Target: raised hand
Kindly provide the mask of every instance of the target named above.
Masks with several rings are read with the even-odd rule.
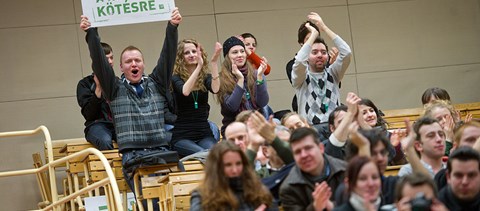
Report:
[[[309,25],[311,24],[307,22],[305,25],[305,26],[309,31],[310,32],[313,34],[313,33],[317,33],[318,34],[317,28],[316,30],[313,26]]]
[[[330,58],[329,60],[329,64],[333,64],[334,63],[336,59],[339,54],[339,50],[335,47],[332,47],[329,51],[328,53]]]
[[[455,122],[452,116],[448,115],[446,117],[446,121],[443,128],[444,131],[447,139],[451,141],[453,141],[454,136],[454,132],[453,131],[455,126]]]
[[[314,191],[312,193],[312,197],[314,200],[313,205],[316,211],[323,211],[324,209],[331,210],[333,209],[333,203],[328,199],[331,197],[332,193],[331,189],[325,181],[324,181],[320,184],[316,183]]]
[[[368,148],[368,155],[370,155],[370,150],[369,148],[370,143],[368,139],[358,132],[359,127],[358,123],[354,121],[354,122],[351,123],[349,127],[351,143],[355,144],[359,149],[359,153],[362,148]],[[367,153],[367,152],[363,152],[366,153]],[[368,147],[366,147],[367,145]],[[363,155],[365,155],[364,153]]]
[[[202,49],[200,44],[198,44],[197,49],[197,54],[196,59],[197,63],[197,67],[200,67],[201,70],[202,65],[203,67],[204,61],[202,56],[203,54]]]
[[[402,142],[400,141],[407,136],[407,133],[405,129],[397,129],[393,131],[391,136],[390,137],[390,141],[391,143],[394,147],[399,146],[397,145]]]
[[[257,79],[263,78],[262,77],[262,76],[267,68],[267,59],[264,57],[262,57],[262,60],[259,67],[257,71]]]
[[[320,30],[325,31],[326,27],[325,23],[324,23],[322,18],[320,17],[318,13],[312,12],[310,12],[310,13],[307,17],[309,21],[315,24]]]
[[[81,15],[80,27],[83,31],[87,31],[91,26],[91,25],[90,21],[89,21],[87,16],[83,15]]]
[[[231,60],[232,66],[232,74],[238,79],[236,80],[244,79],[243,75],[238,68],[233,59]]]
[[[353,115],[357,114],[358,110],[358,104],[361,100],[362,99],[355,94],[356,93],[350,92],[347,94],[346,103],[347,107],[348,107],[347,111],[352,113]]]
[[[182,17],[179,11],[178,7],[175,7],[173,11],[172,12],[170,23],[177,26],[178,25],[179,25],[182,20]]]
[[[268,121],[264,118],[262,114],[261,114],[257,111],[255,111],[250,117],[248,121],[251,126],[256,129],[259,134],[268,142],[271,143],[275,138],[275,129],[276,125],[274,121],[273,120],[273,116],[270,116],[269,121]]]
[[[217,42],[216,42],[214,50],[214,54],[212,56],[211,61],[212,63],[216,63],[217,62],[223,48],[221,43]]]

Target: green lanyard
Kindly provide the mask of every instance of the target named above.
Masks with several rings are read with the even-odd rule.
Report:
[[[194,100],[194,108],[197,109],[198,109],[198,101],[197,103],[198,97],[198,91],[193,91],[192,94],[192,96]]]

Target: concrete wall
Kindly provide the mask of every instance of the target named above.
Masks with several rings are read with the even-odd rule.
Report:
[[[296,39],[296,32],[299,25],[310,11],[318,12],[329,27],[343,38],[352,48],[354,57],[342,83],[342,97],[350,90],[372,99],[381,110],[420,107],[420,96],[427,87],[438,86],[448,89],[454,103],[479,102],[480,98],[478,94],[480,74],[480,0],[307,0],[299,1],[283,0],[269,1],[246,0],[242,1],[224,0],[178,0],[176,3],[185,19],[179,28],[180,38],[195,38],[204,45],[211,56],[215,41],[223,42],[229,36],[247,32],[253,33],[258,39],[258,54],[267,57],[273,70],[268,77],[270,104],[275,110],[290,108],[293,91],[285,73],[285,65],[299,49]],[[0,131],[7,131],[33,129],[39,125],[47,125],[54,139],[83,137],[83,119],[76,101],[75,92],[78,80],[91,73],[90,60],[83,33],[78,27],[81,5],[81,0],[23,0],[10,2],[0,7],[0,40],[1,46],[0,67]],[[119,54],[126,45],[133,44],[143,50],[146,61],[146,72],[150,72],[159,54],[164,36],[165,22],[150,23],[100,28],[102,40],[111,44],[114,49],[116,67],[118,71]],[[40,198],[34,177],[0,178],[0,201],[4,210],[22,210],[35,208]],[[0,171],[31,167],[31,154],[43,150],[42,136],[32,138],[0,139],[1,154]],[[219,107],[211,97],[211,119],[218,123],[222,122]]]

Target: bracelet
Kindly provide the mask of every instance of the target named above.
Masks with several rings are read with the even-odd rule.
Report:
[[[212,78],[212,80],[216,80],[219,79],[219,75],[217,75],[217,76]]]
[[[262,85],[263,84],[265,80],[264,79],[260,80],[257,79],[256,84],[257,85]]]

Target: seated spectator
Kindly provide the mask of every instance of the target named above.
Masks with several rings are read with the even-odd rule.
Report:
[[[197,189],[192,192],[190,202],[190,210],[247,210],[264,209],[270,206],[272,202],[272,197],[267,188],[263,185],[255,174],[247,158],[243,152],[239,147],[228,141],[222,141],[214,146],[210,151],[205,168],[205,176],[203,181]]]
[[[388,152],[387,148],[388,144],[388,140],[384,133],[385,131],[380,128],[374,128],[370,130],[358,130],[358,125],[354,121],[349,128],[351,135],[350,143],[347,147],[347,160],[351,160],[354,156],[364,156],[371,157],[375,162],[379,168],[382,176],[382,189],[381,191],[382,203],[386,204],[390,204],[394,203],[394,188],[399,178],[398,176],[384,176],[387,167],[388,159]],[[403,141],[406,143],[406,152],[410,159],[411,165],[412,163],[413,172],[418,172],[426,175],[430,175],[422,165],[413,147],[415,135],[411,126],[407,121],[406,128],[408,129],[409,135],[405,137]],[[338,205],[348,200],[348,195],[343,194],[345,187],[341,185],[335,191],[335,201]]]
[[[267,65],[263,75],[267,76],[270,72],[271,68],[267,61],[265,57],[259,58],[261,57],[256,54],[257,43],[257,39],[253,34],[249,33],[244,33],[240,35],[240,37],[245,44],[245,48],[247,55],[247,59],[254,67],[254,68],[258,69],[263,61],[268,64]],[[269,116],[274,114],[273,110],[272,109],[269,105],[264,106],[261,111],[265,118],[269,118]]]
[[[453,147],[454,132],[455,124],[459,122],[459,118],[456,113],[452,105],[448,104],[448,102],[439,100],[436,100],[426,105],[425,106],[424,115],[436,119],[440,124],[446,136],[446,142],[445,155],[449,155],[450,152]]]
[[[407,163],[406,159],[402,150],[401,142],[398,139],[402,138],[387,131],[388,124],[382,117],[381,112],[373,102],[369,99],[363,98],[359,103],[359,115],[362,115],[363,119],[366,123],[366,125],[359,122],[360,126],[364,129],[375,128],[373,127],[378,127],[384,130],[388,140],[390,140],[387,148],[389,151],[389,165],[402,165]],[[395,132],[396,133],[400,132],[397,129]]]
[[[464,124],[457,129],[454,135],[454,146],[459,147],[464,146],[468,146],[473,147],[476,141],[480,136],[480,123],[475,121],[471,121]]]
[[[266,62],[263,61],[258,69],[254,69],[247,61],[244,43],[236,37],[232,36],[225,41],[223,45],[223,54],[225,58],[222,66],[222,70],[220,73],[221,83],[217,98],[221,106],[221,113],[223,117],[221,131],[223,136],[225,133],[225,128],[235,119],[236,115],[245,110],[259,110],[268,104],[269,98],[265,81],[264,73],[266,66]]]
[[[172,82],[173,91],[175,99],[177,119],[172,130],[172,137],[171,146],[182,157],[211,148],[217,141],[214,137],[208,121],[209,112],[208,97],[208,91],[214,94],[219,91],[220,81],[218,71],[217,62],[220,55],[221,47],[220,43],[216,43],[215,52],[211,60],[212,66],[212,71],[208,74],[208,66],[207,55],[204,50],[197,41],[190,39],[179,41]]]
[[[402,178],[397,184],[395,188],[395,203],[397,210],[402,211],[428,210],[437,211],[446,211],[448,210],[443,203],[438,200],[438,192],[436,187],[433,181],[429,176],[423,174],[415,173],[414,174],[408,175]],[[421,201],[427,201],[427,204],[419,202]]]
[[[112,120],[112,115],[108,104],[103,97],[101,87],[96,76],[92,73],[91,75],[85,77],[78,82],[77,89],[77,102],[81,108],[81,112],[85,119],[85,129],[84,131],[86,140],[99,150],[110,150],[114,149],[112,140],[116,140],[116,136],[114,126]],[[113,69],[113,51],[110,45],[102,42],[101,45],[108,62]]]
[[[256,143],[261,143],[263,147],[267,148],[267,154],[271,156],[272,162],[268,163],[272,164],[262,177],[262,178],[271,176],[280,171],[287,165],[294,162],[292,152],[290,148],[289,143],[283,141],[277,136],[275,132],[276,126],[271,117],[268,122],[259,112],[253,112],[250,116],[248,120],[247,126],[249,130],[254,132],[254,134],[249,133],[249,135],[258,136],[264,140],[262,142],[252,141],[251,144]],[[257,150],[261,147],[252,147],[252,150]]]
[[[479,142],[480,132],[480,123],[472,121],[466,123],[456,130],[454,137],[454,147],[452,148],[453,152],[458,147],[471,147],[473,148],[476,142]],[[434,180],[438,188],[441,189],[447,185],[446,170],[447,169],[443,169],[437,173],[434,178]]]
[[[289,174],[280,187],[280,199],[285,210],[312,210],[314,207],[314,201],[319,199],[320,195],[312,195],[312,193],[319,191],[320,187],[314,184],[319,184],[325,181],[332,190],[336,189],[338,185],[343,182],[346,163],[343,161],[324,154],[324,145],[320,142],[318,134],[314,129],[302,127],[294,130],[290,138],[290,144],[294,157],[296,165],[292,169]]]
[[[414,144],[415,148],[420,155],[421,162],[426,169],[427,169],[433,179],[434,175],[446,166],[442,161],[445,150],[445,135],[444,131],[441,127],[439,122],[435,119],[431,118],[427,116],[424,116],[416,120],[413,126],[413,129],[416,135]],[[412,173],[412,167],[411,163],[402,166],[398,173],[398,176],[404,176]]]
[[[434,101],[435,100],[441,100],[446,101],[450,104],[451,101],[448,93],[445,89],[437,87],[432,87],[434,88],[429,88],[425,90],[421,98],[423,106],[424,105],[428,104]]]
[[[352,158],[348,164],[346,174],[347,191],[349,195],[349,200],[346,202],[337,206],[332,210],[336,211],[376,210],[380,210],[381,202],[380,191],[381,193],[381,176],[379,168],[374,161],[366,157],[361,156]]]
[[[447,163],[447,177],[448,185],[439,191],[439,199],[449,210],[462,211],[480,210],[480,154],[472,148],[466,147],[461,147],[452,152]]]
[[[283,116],[280,123],[292,131],[301,127],[310,127],[305,118],[294,112],[289,112]]]

